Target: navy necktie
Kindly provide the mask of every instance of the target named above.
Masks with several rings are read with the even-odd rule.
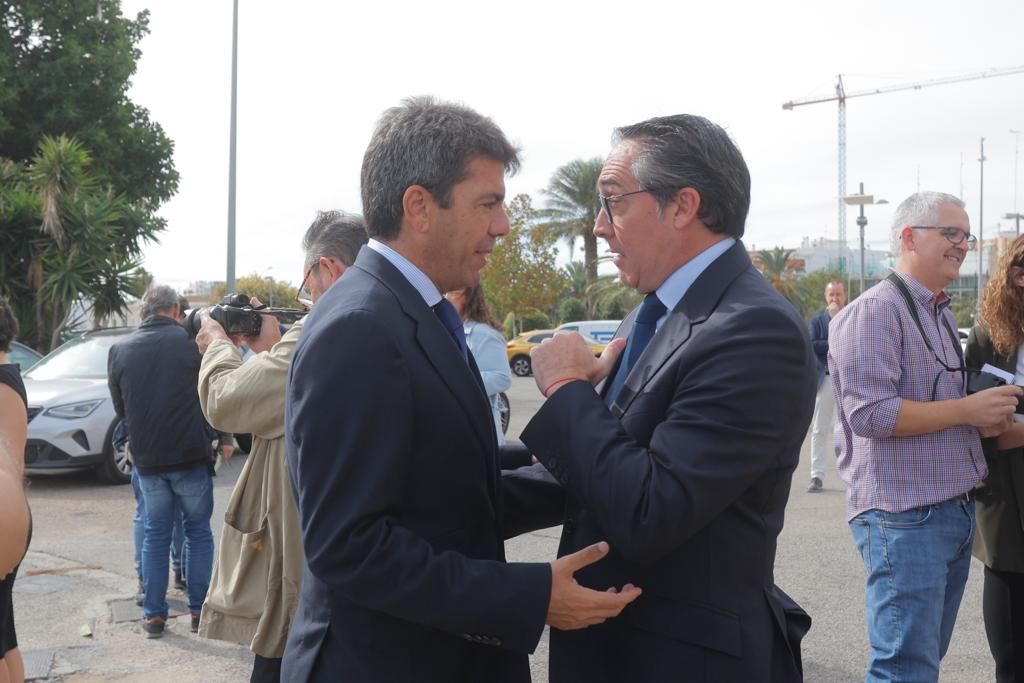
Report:
[[[452,304],[446,298],[442,297],[441,301],[431,308],[443,324],[457,346],[464,360],[468,361],[467,350],[467,346],[462,319]]]
[[[606,395],[606,399],[609,404],[615,399],[632,368],[652,339],[656,331],[656,323],[668,310],[653,291],[644,298],[639,309],[628,338],[627,345],[612,384]]]

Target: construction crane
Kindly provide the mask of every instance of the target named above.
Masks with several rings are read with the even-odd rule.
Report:
[[[846,176],[846,101],[853,98],[909,90],[917,90],[922,88],[968,81],[1024,73],[1024,66],[1004,68],[902,84],[868,89],[850,93],[845,91],[842,74],[838,74],[834,96],[816,97],[789,101],[781,105],[785,111],[801,106],[836,101],[838,105],[838,237],[840,252],[840,271],[845,273],[846,233],[846,210],[843,198],[847,195]]]

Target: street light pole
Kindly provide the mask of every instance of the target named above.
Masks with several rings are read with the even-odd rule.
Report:
[[[982,290],[983,286],[982,279],[984,249],[983,234],[984,181],[984,163],[986,160],[984,153],[984,136],[980,140],[980,156],[978,160],[980,165],[979,215],[978,242],[978,262],[977,285],[977,302],[981,301]]]
[[[867,204],[884,204],[889,203],[884,199],[880,199],[876,202],[873,195],[864,195],[864,182],[859,182],[859,194],[842,197],[846,205],[859,205],[859,214],[856,220],[859,230],[860,265],[859,284],[859,291],[858,295],[863,293],[865,288],[865,229],[868,222],[864,212],[864,206]]]
[[[233,24],[231,78],[229,160],[228,219],[228,230],[226,288],[226,292],[235,292],[235,250],[236,186],[236,165],[237,69],[238,22],[238,0],[234,0],[233,7]]]

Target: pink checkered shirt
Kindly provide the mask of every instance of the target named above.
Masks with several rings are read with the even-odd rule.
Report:
[[[847,519],[871,509],[899,512],[944,501],[969,491],[988,474],[977,429],[963,424],[924,435],[897,437],[891,435],[903,400],[932,402],[935,379],[940,373],[933,400],[955,399],[965,396],[963,373],[945,371],[925,344],[898,288],[885,279],[844,308],[830,323],[828,363],[837,405],[837,421],[834,433],[838,472],[847,485]],[[946,293],[936,295],[907,274],[898,273],[913,297],[925,333],[936,353],[949,368],[961,366],[959,351],[939,318],[944,316],[955,333],[956,325]]]

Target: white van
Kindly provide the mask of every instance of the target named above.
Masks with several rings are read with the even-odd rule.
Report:
[[[580,321],[564,323],[556,328],[556,333],[570,331],[575,331],[582,335],[585,339],[601,344],[606,344],[611,341],[615,333],[621,322],[617,320],[594,320],[592,321]]]

